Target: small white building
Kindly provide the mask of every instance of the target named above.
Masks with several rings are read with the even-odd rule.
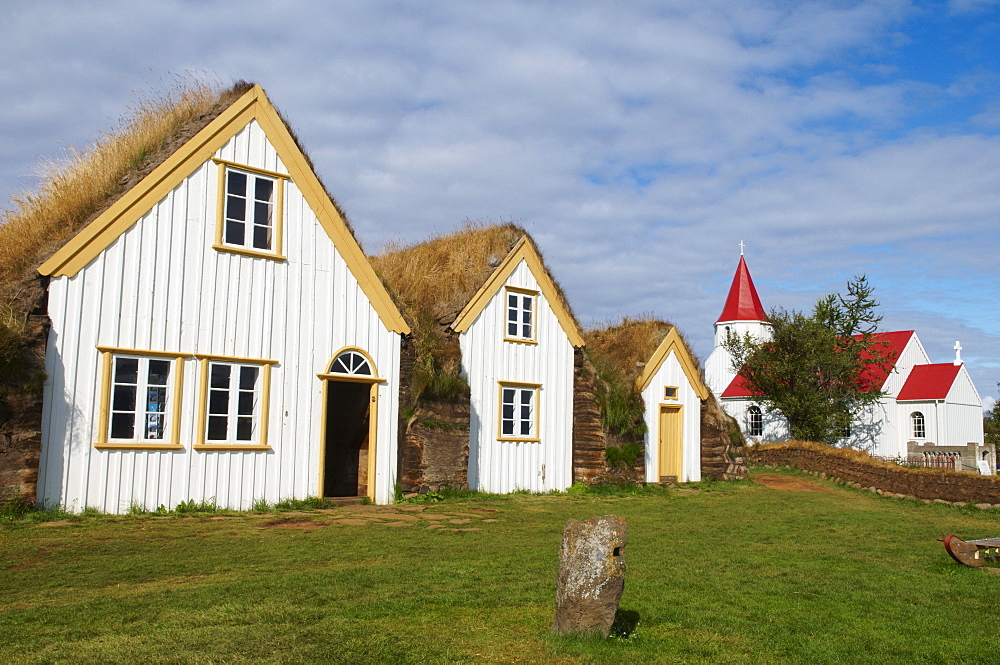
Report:
[[[318,496],[367,496],[379,503],[390,503],[397,464],[397,423],[400,336],[410,330],[288,128],[258,85],[251,87],[115,201],[38,269],[50,278],[48,308],[52,323],[47,349],[38,498],[44,504],[119,513],[134,507],[149,509],[192,501],[248,510],[254,502]]]
[[[874,361],[867,371],[886,394],[880,402],[857,416],[840,444],[885,457],[905,457],[915,449],[941,447],[973,447],[982,460],[984,453],[993,468],[993,454],[984,448],[982,401],[960,356],[958,342],[954,363],[932,364],[915,331],[878,332],[874,336],[883,357],[892,360],[888,369]],[[768,414],[733,368],[731,356],[724,346],[727,330],[740,335],[748,331],[754,339],[768,339],[770,326],[742,255],[722,313],[715,325],[715,347],[706,365],[706,382],[728,413],[736,419],[749,441],[779,441],[789,438],[788,422],[779,414]]]
[[[526,236],[520,239],[463,309],[450,327],[459,334],[462,370],[471,388],[468,482],[471,489],[504,494],[518,489],[536,492],[565,489],[573,483],[574,351],[585,344],[578,326],[531,240]]]
[[[636,384],[641,394],[645,407],[644,417],[647,431],[644,436],[646,482],[659,482],[666,477],[673,477],[680,482],[701,481],[701,401],[710,398],[708,388],[702,380],[697,366],[676,328],[671,327],[646,365]]]

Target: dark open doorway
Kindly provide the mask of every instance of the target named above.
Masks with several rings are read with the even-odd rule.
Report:
[[[370,421],[371,384],[330,380],[327,387],[324,478],[324,497],[366,496],[368,492],[368,464]]]

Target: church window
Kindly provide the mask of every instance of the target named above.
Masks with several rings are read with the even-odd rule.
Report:
[[[925,438],[926,433],[925,428],[925,422],[924,415],[920,412],[912,412],[911,417],[912,429],[914,438],[921,439]]]
[[[749,436],[761,436],[763,433],[763,421],[761,409],[757,406],[750,406],[748,410],[748,432]]]

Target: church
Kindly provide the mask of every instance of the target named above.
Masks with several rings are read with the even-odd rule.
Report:
[[[984,446],[982,401],[961,358],[961,345],[956,341],[954,361],[933,364],[914,330],[876,332],[876,338],[885,343],[887,355],[894,359],[888,371],[874,364],[869,371],[882,380],[880,388],[886,393],[879,403],[857,415],[839,445],[858,449],[880,457],[892,458],[944,456],[955,457],[955,468],[992,473],[996,466],[995,446]],[[732,358],[725,346],[727,335],[749,335],[756,340],[769,339],[771,324],[759,297],[742,251],[722,312],[714,325],[714,348],[706,363],[706,383],[728,413],[736,419],[749,443],[787,440],[790,435],[788,423],[780,413],[768,413],[732,366]]]

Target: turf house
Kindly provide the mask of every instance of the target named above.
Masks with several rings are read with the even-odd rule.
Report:
[[[610,439],[609,458],[614,459],[620,451],[634,451],[640,455],[638,480],[649,482],[689,482],[701,480],[703,476],[717,480],[746,477],[744,442],[735,421],[724,412],[705,384],[699,364],[676,327],[653,317],[625,318],[619,322],[585,331],[587,354],[598,374],[598,393]]]
[[[901,457],[946,454],[955,456],[964,470],[978,470],[982,460],[993,474],[996,466],[995,446],[984,444],[982,401],[960,354],[961,346],[956,342],[956,356],[952,362],[933,364],[914,330],[874,333],[888,366],[873,361],[867,371],[886,394],[877,405],[857,415],[840,444],[885,457]],[[778,413],[769,413],[760,405],[731,364],[731,357],[724,344],[728,331],[740,335],[748,333],[756,339],[768,339],[769,323],[742,254],[723,310],[715,325],[715,347],[706,364],[706,382],[728,413],[734,417],[750,441],[779,441],[789,438],[788,422]]]
[[[447,486],[502,493],[520,490],[539,492],[565,489],[574,482],[574,366],[584,338],[567,302],[549,273],[532,239],[518,225],[466,225],[463,229],[408,247],[390,247],[372,260],[403,305],[415,328],[412,342],[404,351],[404,382],[401,467],[400,476],[406,490]]]
[[[112,513],[195,501],[243,510],[256,502],[315,496],[366,496],[381,504],[391,501],[396,472],[400,342],[409,327],[368,262],[339,208],[318,178],[294,135],[258,85],[238,84],[228,91],[204,91],[150,111],[130,128],[181,110],[121,174],[103,199],[92,203],[81,220],[40,253],[35,266],[47,291],[42,307],[51,322],[45,347],[37,500],[77,511],[89,507]]]

